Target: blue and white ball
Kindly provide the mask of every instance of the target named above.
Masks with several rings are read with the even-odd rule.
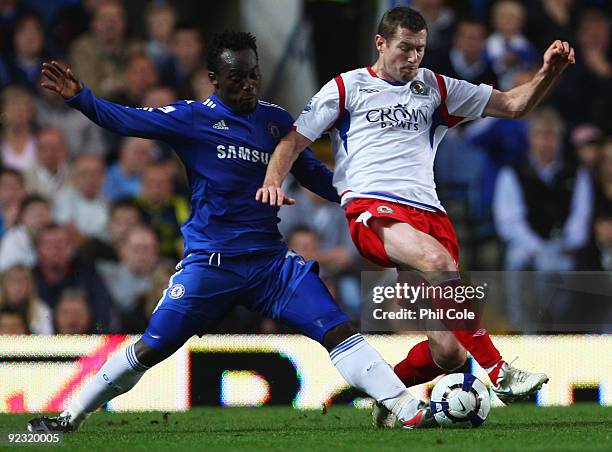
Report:
[[[431,394],[430,404],[431,410],[437,422],[441,427],[460,428],[473,428],[481,426],[489,414],[490,408],[490,397],[487,389],[483,382],[471,374],[455,373],[443,377],[435,386]]]

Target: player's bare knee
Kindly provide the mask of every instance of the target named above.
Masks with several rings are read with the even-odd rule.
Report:
[[[134,350],[136,357],[141,364],[148,367],[152,367],[165,359],[167,355],[154,348],[150,346],[140,338],[134,345]]]
[[[452,271],[456,268],[452,258],[450,256],[445,250],[433,250],[426,253],[424,259],[426,270],[424,271]]]
[[[438,350],[434,353],[432,352],[433,359],[438,366],[447,371],[452,371],[462,366],[467,359],[467,352],[461,345],[452,345]]]
[[[322,344],[327,350],[331,352],[334,348],[345,340],[358,332],[354,326],[349,322],[345,322],[327,331],[323,339]]]

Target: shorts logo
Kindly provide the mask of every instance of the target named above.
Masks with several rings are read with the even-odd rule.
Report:
[[[170,288],[169,292],[169,296],[173,299],[177,299],[180,298],[184,295],[185,291],[185,287],[181,284],[175,284]]]
[[[383,214],[393,214],[394,212],[395,211],[391,208],[385,205],[382,205],[377,208],[377,212]]]

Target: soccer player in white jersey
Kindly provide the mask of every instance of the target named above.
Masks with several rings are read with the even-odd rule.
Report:
[[[476,86],[465,81],[450,78],[419,67],[425,51],[427,28],[424,18],[416,11],[407,7],[396,7],[386,12],[381,20],[375,40],[379,58],[373,66],[343,73],[329,82],[315,95],[294,124],[294,128],[278,145],[269,164],[264,183],[255,196],[262,202],[280,206],[286,199],[281,184],[300,152],[328,130],[331,135],[335,156],[334,184],[341,197],[354,243],[362,255],[378,265],[422,272],[451,272],[455,276],[436,283],[444,287],[455,287],[461,282],[456,274],[459,250],[455,231],[435,192],[433,166],[436,149],[447,129],[465,121],[487,116],[506,118],[522,117],[535,107],[567,65],[575,62],[574,51],[567,42],[555,41],[544,53],[542,66],[530,81],[507,92],[501,92],[487,85]],[[526,372],[511,366],[504,360],[478,321],[467,330],[428,331],[428,340],[417,344],[394,369],[407,386],[425,382],[461,366],[469,351],[490,377],[494,390],[505,403],[535,393],[549,379],[545,374]],[[377,422],[386,422],[383,415]]]

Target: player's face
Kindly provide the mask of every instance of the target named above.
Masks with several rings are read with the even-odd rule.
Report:
[[[236,50],[225,50],[220,56],[220,61],[218,73],[210,73],[209,76],[217,94],[221,100],[235,112],[241,114],[245,114],[253,112],[256,108],[259,95],[261,77],[256,54],[252,49]]]
[[[416,33],[399,26],[393,38],[386,40],[377,34],[376,43],[382,63],[382,68],[386,75],[390,77],[395,81],[407,82],[413,79],[416,75],[424,54],[427,36],[427,31],[424,29]]]

